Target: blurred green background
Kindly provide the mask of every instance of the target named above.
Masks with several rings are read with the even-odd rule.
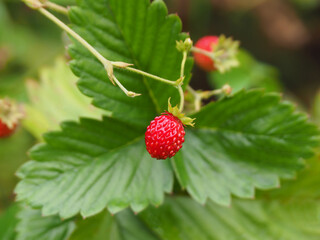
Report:
[[[224,75],[217,73],[205,73],[195,66],[191,85],[197,89],[210,89],[221,86],[227,82],[236,90],[243,88],[262,87],[270,91],[284,91],[286,97],[294,100],[311,115],[314,120],[320,122],[320,95],[318,94],[320,86],[320,1],[316,0],[166,0],[170,13],[178,13],[183,22],[183,30],[190,33],[191,38],[195,41],[205,35],[217,35],[224,34],[240,41],[242,49],[238,55],[241,65]],[[26,120],[12,137],[0,140],[0,215],[14,200],[13,189],[18,179],[14,175],[17,168],[28,159],[27,152],[37,141],[41,141],[41,133],[47,129],[54,129],[62,119],[74,118],[85,110],[80,107],[72,113],[59,109],[59,104],[55,104],[54,97],[46,105],[39,106],[29,97],[30,89],[26,87],[26,82],[35,81],[49,82],[43,75],[43,68],[54,65],[57,57],[68,59],[65,49],[66,37],[55,25],[38,13],[30,9],[21,2],[14,0],[0,0],[0,98],[8,97],[32,107],[32,116],[27,116]],[[32,94],[37,95],[36,91],[59,91],[58,81],[55,86],[48,85],[33,89]],[[67,5],[75,4],[73,0],[55,0],[58,4]],[[32,123],[36,117],[40,131],[33,131]],[[67,22],[68,18],[58,14],[59,18]],[[75,81],[74,77],[65,73],[70,81]],[[37,114],[42,114],[44,119],[40,121]],[[52,116],[52,112],[59,112],[59,116]],[[97,112],[91,112],[90,116],[98,116]],[[57,67],[59,72],[68,71]],[[56,73],[60,80],[65,78]]]

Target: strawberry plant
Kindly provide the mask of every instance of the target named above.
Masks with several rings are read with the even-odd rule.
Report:
[[[33,147],[29,154],[30,160],[21,166],[17,172],[19,182],[15,189],[16,199],[19,205],[12,208],[5,217],[17,216],[16,235],[8,231],[6,239],[69,239],[73,240],[90,239],[98,240],[107,239],[183,239],[319,239],[318,196],[308,184],[317,173],[319,167],[312,167],[313,175],[301,171],[306,165],[306,161],[317,166],[317,161],[312,159],[319,140],[318,127],[310,122],[305,114],[297,111],[292,103],[283,100],[279,94],[257,89],[243,89],[235,91],[228,84],[228,79],[216,89],[207,91],[194,90],[190,85],[194,53],[196,64],[199,58],[206,62],[206,70],[217,70],[222,80],[225,72],[239,65],[237,58],[239,42],[221,35],[210,48],[194,43],[188,34],[181,32],[182,26],[178,16],[169,14],[162,0],[81,0],[69,9],[45,0],[23,0],[27,5],[47,18],[67,33],[71,42],[67,47],[71,60],[68,64],[75,76],[70,73],[63,60],[43,78],[41,84],[28,82],[28,88],[34,97],[26,107],[25,125],[41,142]],[[305,186],[312,194],[304,201],[300,201],[299,184]],[[58,19],[54,10],[69,17],[69,25]],[[57,104],[62,110],[55,115],[48,109],[50,104]],[[32,119],[35,115],[42,116],[36,125]],[[280,191],[280,181],[284,181],[284,194]],[[78,91],[71,83],[77,78]],[[88,97],[95,107],[88,107]],[[51,84],[49,76],[57,76]],[[46,133],[41,137],[46,128],[52,130]],[[60,121],[60,130],[55,124]]]

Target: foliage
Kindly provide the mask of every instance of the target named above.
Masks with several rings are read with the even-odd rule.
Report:
[[[158,0],[151,2],[142,0],[136,1],[112,0],[107,2],[101,1],[82,1],[80,6],[71,8],[69,15],[74,30],[99,51],[104,56],[113,61],[122,61],[134,64],[140,69],[152,74],[172,80],[177,80],[179,76],[179,68],[182,58],[181,53],[176,50],[176,41],[185,38],[185,34],[181,34],[181,22],[177,15],[167,15],[167,10],[163,2]],[[78,42],[74,42],[74,45],[70,47],[69,52],[74,59],[71,63],[71,68],[76,75],[80,77],[78,84],[79,88],[84,94],[93,98],[93,104],[98,107],[112,112],[112,117],[142,126],[147,126],[157,113],[163,112],[167,108],[168,98],[171,97],[173,106],[178,103],[179,97],[176,89],[159,82],[122,70],[115,69],[115,74],[121,83],[129,89],[143,95],[132,99],[127,97],[119,88],[112,86],[101,63],[97,60]],[[191,62],[189,59],[185,72],[188,80],[191,69]]]
[[[77,120],[79,116],[86,117],[90,117],[99,119],[102,114],[111,115],[108,112],[99,110],[90,105],[90,100],[75,90],[74,86],[75,86],[77,78],[72,74],[63,58],[58,58],[55,63],[51,68],[43,68],[40,72],[40,83],[37,81],[29,79],[26,84],[28,95],[31,103],[25,106],[27,117],[24,122],[24,126],[35,136],[39,139],[41,139],[41,135],[48,130],[56,130],[58,127],[60,122],[67,119],[72,120]]]
[[[19,209],[17,205],[11,205],[6,211],[0,215],[0,239],[3,240],[13,240],[16,238],[16,234],[15,229],[17,223],[16,214],[18,213]]]
[[[45,240],[56,240],[54,239],[64,240],[68,239],[70,235],[73,231],[75,227],[74,221],[70,220],[62,221],[57,217],[42,217],[39,210],[29,208],[24,206],[22,207],[17,216],[19,221],[16,228],[18,232],[16,240],[26,240],[30,239]]]
[[[65,60],[60,58],[52,68],[42,69],[39,81],[28,81],[29,103],[25,105],[29,116],[23,124],[42,142],[30,149],[30,160],[22,165],[17,173],[20,181],[14,190],[22,206],[15,205],[0,217],[0,238],[21,240],[48,239],[52,240],[111,239],[167,239],[171,240],[186,239],[275,239],[294,240],[319,238],[319,206],[317,185],[319,168],[318,159],[304,161],[312,157],[319,140],[319,128],[308,121],[306,114],[297,113],[293,104],[282,100],[279,94],[269,93],[280,90],[276,69],[257,61],[244,51],[239,52],[240,66],[223,75],[218,73],[211,74],[213,84],[219,89],[228,81],[235,91],[208,104],[189,116],[196,119],[194,128],[186,127],[185,145],[173,159],[161,161],[151,158],[145,148],[144,137],[146,126],[157,115],[167,109],[169,97],[175,106],[182,99],[176,88],[146,76],[130,72],[126,69],[114,68],[114,74],[125,87],[142,95],[131,99],[110,82],[104,66],[78,41],[70,37],[72,41],[69,52],[72,59],[69,65],[75,76],[66,68]],[[135,0],[82,0],[68,10],[72,28],[108,60],[132,63],[135,68],[174,82],[181,77],[180,69],[183,56],[176,48],[176,41],[185,39],[189,36],[181,31],[181,22],[177,15],[168,15],[164,1]],[[183,89],[187,87],[191,77],[192,59],[187,57]],[[266,88],[266,92],[262,90],[247,90],[256,87]],[[280,179],[286,179],[280,188]],[[299,172],[306,165],[311,167]],[[74,86],[76,81],[80,94]]]

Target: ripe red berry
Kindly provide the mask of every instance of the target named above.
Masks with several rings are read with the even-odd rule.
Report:
[[[0,121],[0,138],[4,138],[9,136],[12,135],[15,130],[17,126],[16,124],[11,128],[9,128],[6,124],[1,121],[1,118]]]
[[[168,112],[156,117],[150,124],[147,128],[145,135],[145,141],[147,150],[153,158],[162,159],[170,158],[174,156],[181,148],[184,141],[185,132],[184,127],[180,119]]]
[[[216,70],[216,68],[212,59],[205,55],[197,52],[194,52],[194,57],[196,64],[204,70],[207,71],[212,71]],[[218,43],[219,37],[215,36],[207,36],[203,37],[196,42],[195,47],[211,52],[214,45],[215,45]]]

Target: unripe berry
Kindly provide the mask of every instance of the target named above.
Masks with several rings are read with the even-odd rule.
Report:
[[[216,70],[216,68],[212,59],[205,55],[197,52],[194,52],[193,55],[194,55],[195,63],[204,70],[207,71],[212,71]],[[213,48],[213,46],[217,44],[219,39],[219,37],[217,36],[205,36],[198,40],[195,45],[197,48],[211,52],[212,52]]]
[[[145,141],[147,150],[151,156],[151,157],[159,159],[164,159],[173,157],[182,147],[184,140],[185,133],[183,125],[179,118],[176,117],[170,113],[166,112],[161,115],[156,117],[150,124],[147,128],[145,135]]]

